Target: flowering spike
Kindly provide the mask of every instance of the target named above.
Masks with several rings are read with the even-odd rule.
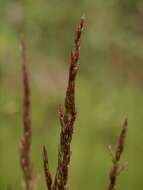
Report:
[[[21,48],[22,64],[23,82],[24,93],[23,102],[24,100],[23,111],[23,136],[21,140],[20,149],[20,161],[23,172],[23,185],[25,190],[31,190],[30,185],[32,177],[32,169],[30,157],[31,141],[31,130],[30,111],[30,94],[29,77],[27,63],[27,56],[26,49],[27,51],[26,43],[25,39],[22,39],[21,42]]]
[[[110,179],[108,187],[108,190],[114,190],[116,189],[116,185],[117,177],[125,167],[125,165],[120,165],[120,162],[119,164],[121,156],[124,150],[125,143],[125,139],[128,125],[128,121],[127,118],[126,118],[122,127],[122,128],[119,139],[118,144],[116,149],[115,154],[113,158],[113,164],[112,168],[110,172]]]
[[[47,150],[45,146],[43,146],[43,164],[45,176],[47,187],[48,190],[51,190],[52,188],[52,179],[51,174],[49,170],[49,168],[48,155]]]
[[[75,98],[75,81],[78,69],[78,63],[80,56],[80,44],[81,36],[84,26],[85,22],[85,18],[81,16],[81,19],[76,31],[74,43],[74,49],[71,53],[69,71],[68,84],[66,93],[64,106],[64,110],[59,109],[59,117],[61,126],[60,141],[59,147],[58,150],[58,164],[54,183],[53,188],[53,190],[67,190],[68,174],[69,167],[71,154],[71,150],[70,146],[72,138],[74,126],[74,122],[76,118]]]

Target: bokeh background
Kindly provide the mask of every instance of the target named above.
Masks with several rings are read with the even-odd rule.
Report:
[[[143,172],[143,60],[143,0],[69,0],[71,1],[63,0],[25,0],[21,1],[15,0],[0,0],[0,190],[5,189],[7,184],[12,184],[14,190],[20,189],[22,175],[19,164],[19,143],[22,132],[22,81],[21,70],[20,43],[21,35],[25,34],[28,45],[28,57],[30,70],[31,94],[31,100],[32,108],[31,112],[33,136],[32,147],[32,159],[35,170],[40,175],[39,189],[42,190],[46,189],[42,167],[42,145],[46,144],[48,148],[51,172],[54,176],[57,160],[57,147],[60,129],[57,111],[59,104],[63,103],[67,80],[67,72],[69,60],[69,54],[73,46],[73,42],[75,27],[79,21],[81,15],[85,12],[86,18],[86,28],[82,40],[80,67],[77,83],[76,99],[78,111],[78,116],[75,127],[75,131],[72,146],[73,153],[71,163],[69,184],[71,189],[76,190],[80,189],[84,190],[89,189],[107,189],[109,171],[111,167],[111,159],[106,146],[111,145],[115,148],[121,127],[125,117],[128,116],[129,120],[129,127],[123,161],[128,161],[128,167],[118,179],[118,189],[124,189],[128,190],[143,189],[142,170]]]

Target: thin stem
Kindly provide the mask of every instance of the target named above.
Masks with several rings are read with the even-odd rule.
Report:
[[[125,167],[122,167],[122,164],[120,167],[120,163],[119,163],[124,150],[125,142],[126,134],[128,125],[128,121],[129,120],[125,119],[124,124],[123,124],[119,139],[118,144],[116,149],[115,154],[113,157],[113,165],[110,172],[108,190],[115,190],[116,188],[116,186],[117,178],[120,173],[123,169]]]
[[[59,118],[61,126],[60,141],[59,147],[58,150],[58,165],[57,169],[54,183],[53,188],[53,190],[67,190],[68,175],[69,171],[69,167],[71,155],[71,144],[73,133],[74,127],[74,123],[76,118],[75,97],[75,82],[79,65],[78,66],[78,62],[80,57],[80,45],[81,35],[84,27],[85,21],[84,15],[81,19],[76,31],[74,43],[74,49],[71,53],[69,71],[68,84],[65,99],[64,108],[63,110],[60,106],[59,113]]]
[[[22,64],[23,82],[24,93],[23,102],[24,102],[23,109],[23,136],[21,140],[20,153],[20,161],[23,173],[24,189],[29,190],[30,190],[30,184],[32,176],[32,170],[30,157],[31,143],[31,130],[30,111],[30,94],[29,77],[27,61],[27,54],[26,49],[27,51],[26,43],[25,39],[22,39],[21,42],[21,48]]]
[[[52,188],[52,179],[51,174],[49,170],[49,164],[47,151],[45,146],[43,146],[43,165],[44,169],[45,177],[47,188],[49,190],[53,189]]]

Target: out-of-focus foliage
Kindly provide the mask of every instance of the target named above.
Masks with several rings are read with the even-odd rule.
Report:
[[[83,0],[79,1],[55,0],[50,1],[42,0],[30,0],[20,1],[0,0],[0,156],[0,189],[3,189],[9,183],[13,185],[13,189],[18,190],[20,186],[21,173],[19,163],[19,143],[22,130],[22,89],[20,55],[19,44],[21,35],[25,35],[28,42],[28,52],[30,68],[32,111],[32,121],[33,137],[32,158],[34,165],[40,176],[39,182],[40,186],[39,189],[45,189],[44,177],[42,167],[42,144],[47,144],[49,153],[50,165],[53,175],[55,170],[59,129],[57,110],[59,104],[63,102],[64,93],[66,82],[69,53],[72,48],[73,40],[73,33],[81,15],[85,12],[87,25],[82,41],[80,67],[77,83],[77,96],[78,118],[72,146],[73,152],[72,157],[70,179],[70,188],[75,190],[80,189],[106,189],[108,181],[108,175],[111,165],[111,160],[106,147],[110,144],[115,146],[124,116],[128,115],[129,121],[129,130],[127,136],[127,144],[125,149],[124,160],[129,162],[128,169],[119,178],[118,185],[120,189],[143,189],[142,175],[143,165],[142,166],[143,154],[142,142],[143,136],[142,130],[143,120],[143,70],[143,26],[142,22],[143,14],[143,0]]]

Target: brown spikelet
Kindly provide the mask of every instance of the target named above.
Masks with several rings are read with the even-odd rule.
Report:
[[[113,154],[113,165],[111,170],[110,173],[109,179],[110,179],[108,187],[108,190],[114,190],[116,189],[116,185],[117,177],[119,174],[124,168],[124,166],[119,164],[121,156],[124,150],[125,143],[125,139],[128,125],[128,121],[129,120],[125,119],[124,124],[123,124],[119,139],[117,147],[115,154],[114,156]]]
[[[85,21],[84,15],[81,19],[76,31],[74,43],[74,49],[71,53],[70,61],[69,72],[68,84],[65,98],[64,109],[60,108],[59,111],[59,118],[61,126],[60,141],[59,147],[58,150],[58,164],[55,179],[53,186],[53,190],[67,190],[68,176],[69,167],[71,155],[71,142],[73,133],[75,118],[76,120],[75,96],[75,80],[77,75],[78,67],[78,63],[80,56],[80,45],[81,35],[84,27]]]
[[[46,183],[47,185],[47,189],[50,190],[52,189],[52,179],[51,174],[49,170],[49,166],[48,157],[47,151],[45,146],[43,146],[43,164],[45,176]]]
[[[21,140],[20,147],[20,160],[21,166],[23,173],[23,185],[25,190],[30,190],[30,185],[32,177],[32,170],[30,157],[31,141],[31,130],[30,111],[30,95],[29,78],[27,62],[27,58],[26,49],[27,49],[26,44],[26,42],[23,38],[21,41],[21,48],[22,64],[23,82],[24,93],[23,102],[24,102],[23,109],[23,136]]]

